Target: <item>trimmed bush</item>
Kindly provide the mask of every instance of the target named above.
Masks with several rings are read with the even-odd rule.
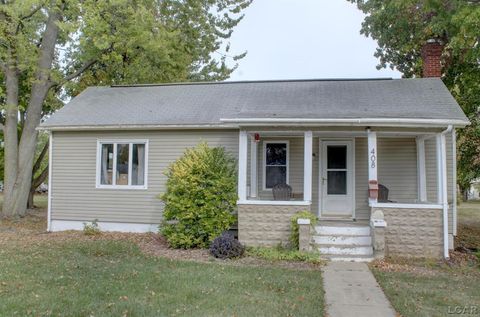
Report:
[[[290,239],[291,247],[296,250],[298,250],[299,246],[299,227],[297,221],[299,219],[310,219],[312,227],[316,224],[317,218],[316,216],[309,211],[300,211],[295,214],[291,219],[291,232]]]
[[[234,238],[234,236],[228,233],[224,233],[215,239],[212,243],[210,247],[210,252],[213,256],[217,258],[224,259],[236,258],[242,256],[245,250],[244,246],[240,242]]]
[[[195,148],[187,150],[184,155],[170,166],[166,173],[168,179],[166,184],[167,190],[161,197],[165,204],[164,215],[164,221],[160,230],[172,247],[179,248],[193,248],[198,247],[205,248],[209,246],[213,239],[231,227],[235,220],[234,214],[237,199],[236,160],[221,147],[210,147],[205,143],[201,143]]]
[[[83,229],[83,233],[88,236],[93,236],[102,234],[101,233],[101,231],[98,225],[98,219],[94,219],[90,224],[88,223],[83,223],[84,227]]]

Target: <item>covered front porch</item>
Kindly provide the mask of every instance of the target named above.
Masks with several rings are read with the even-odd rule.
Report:
[[[238,189],[239,234],[240,240],[249,245],[274,245],[287,242],[290,229],[290,219],[297,211],[308,210],[317,215],[321,222],[339,220],[362,224],[370,221],[372,211],[381,210],[391,231],[391,250],[399,253],[411,251],[402,249],[402,245],[416,244],[410,239],[418,239],[417,233],[424,234],[433,242],[436,251],[439,243],[448,256],[448,243],[445,251],[443,229],[448,232],[448,211],[450,202],[451,234],[455,228],[454,151],[455,133],[450,129],[435,128],[351,127],[346,128],[338,127],[301,129],[297,128],[290,129],[248,127],[240,131],[239,142],[239,166]],[[280,186],[280,195],[274,194]],[[404,232],[414,230],[415,234]],[[395,244],[400,239],[400,247]],[[424,229],[418,227],[419,222]]]

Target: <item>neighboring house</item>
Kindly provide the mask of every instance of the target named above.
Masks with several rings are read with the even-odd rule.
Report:
[[[480,198],[480,179],[476,179],[474,180],[473,180],[467,195],[468,200],[479,200]]]
[[[165,192],[166,177],[164,171],[189,148],[204,140],[211,146],[223,146],[238,159],[238,232],[240,241],[248,245],[275,245],[288,241],[291,217],[296,211],[309,210],[320,217],[313,241],[323,253],[342,256],[346,259],[369,259],[372,255],[372,242],[369,221],[373,211],[382,210],[387,224],[385,231],[386,255],[398,255],[448,257],[448,248],[453,248],[453,237],[456,233],[455,150],[455,130],[470,123],[440,79],[436,78],[418,79],[372,79],[265,81],[93,87],[87,89],[42,124],[40,128],[50,131],[50,163],[48,230],[82,229],[84,222],[98,219],[101,229],[137,232],[155,231],[162,218],[163,206],[158,194]],[[272,187],[280,183],[288,183],[293,189],[292,199],[285,201],[273,200]],[[379,182],[389,190],[388,199],[377,200],[375,188]],[[427,45],[426,70],[439,69],[438,59],[427,58],[430,51]]]

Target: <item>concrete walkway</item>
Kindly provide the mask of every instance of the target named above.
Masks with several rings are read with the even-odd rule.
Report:
[[[323,280],[325,293],[326,309],[328,316],[333,317],[345,317],[349,316],[360,317],[382,317],[397,316],[394,310],[366,264],[355,262],[329,262],[323,269]]]

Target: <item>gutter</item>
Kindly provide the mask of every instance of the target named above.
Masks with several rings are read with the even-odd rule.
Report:
[[[459,127],[464,127],[470,124],[470,122],[465,120],[437,119],[396,118],[223,118],[219,121],[227,123],[237,123],[242,126],[255,125],[261,124],[264,125],[292,124],[296,125],[301,124],[314,124],[354,126],[390,126],[388,127],[403,126],[410,127],[415,126],[444,127],[448,125]]]
[[[471,123],[463,120],[425,119],[396,119],[388,118],[382,119],[378,118],[338,119],[320,119],[298,118],[222,118],[219,124],[194,124],[190,125],[186,124],[157,125],[153,124],[121,125],[79,125],[39,126],[36,130],[43,131],[87,131],[110,130],[185,130],[218,129],[238,129],[242,127],[275,127],[279,126],[292,127],[309,127],[332,126],[346,127],[353,126],[363,127],[367,126],[376,127],[400,127],[423,128],[427,127],[432,128],[444,128],[445,126],[452,125],[456,127],[465,127]]]
[[[40,126],[36,128],[39,131],[77,131],[120,130],[187,130],[210,129],[239,129],[238,124],[230,124],[218,124],[182,125],[177,124],[173,125],[105,125],[83,125],[61,126]]]

